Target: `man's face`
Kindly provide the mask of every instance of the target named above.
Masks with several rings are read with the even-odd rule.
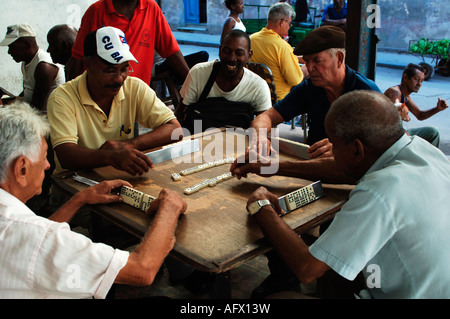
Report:
[[[8,46],[8,54],[10,54],[13,59],[18,63],[19,63],[26,60],[26,58],[28,50],[25,39],[21,38],[19,38]]]
[[[41,151],[36,161],[34,162],[29,161],[29,172],[28,179],[29,183],[27,189],[28,194],[27,200],[35,196],[35,195],[39,195],[42,191],[42,185],[45,175],[45,170],[47,170],[51,167],[47,159],[47,148],[48,148],[46,140],[43,138],[41,138]]]
[[[49,45],[47,51],[51,56],[53,62],[55,63],[59,63],[64,65],[66,62],[65,57],[64,59],[64,54],[63,50],[56,40],[48,36],[47,41]]]
[[[419,70],[418,71],[416,68],[415,73],[411,78],[409,78],[405,75],[404,74],[405,83],[409,91],[417,93],[421,87],[424,80],[424,73]]]
[[[313,54],[304,55],[303,58],[307,67],[309,74],[311,80],[314,85],[320,87],[324,87],[334,83],[336,78],[335,76],[337,72],[338,68],[338,55],[333,57],[328,51],[323,51]]]
[[[343,140],[335,136],[333,128],[333,120],[326,118],[325,125],[329,140],[331,144],[332,142],[334,160],[337,165],[338,170],[343,172],[346,176],[353,176],[354,171],[351,164],[353,161],[352,154],[353,156],[353,151],[351,147],[351,143],[345,144]]]
[[[128,61],[117,65],[108,65],[102,62],[98,57],[92,57],[88,59],[86,65],[88,74],[89,82],[89,89],[92,94],[91,90],[96,91],[94,92],[103,96],[108,96],[113,97],[118,94],[118,93],[129,73],[130,66]]]
[[[249,45],[248,40],[244,37],[225,37],[224,42],[220,48],[219,56],[222,63],[221,73],[227,77],[234,78],[242,75],[243,69],[246,63],[249,59],[251,54],[248,49]]]
[[[338,9],[340,9],[344,7],[345,0],[333,0],[334,4],[334,6]]]

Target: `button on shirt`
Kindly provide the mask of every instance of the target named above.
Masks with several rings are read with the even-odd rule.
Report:
[[[348,201],[336,215],[331,225],[310,248],[311,254],[328,265],[343,277],[353,280],[362,270],[370,285],[369,293],[376,298],[450,298],[450,215],[448,210],[450,206],[450,162],[442,152],[421,138],[404,135],[376,161],[359,182],[351,193]]]
[[[101,243],[94,243],[88,238],[82,235],[71,231],[67,223],[58,223],[36,215],[25,205],[19,200],[4,190],[0,188],[0,298],[18,298],[22,299],[39,298],[105,298],[117,275],[127,262],[129,253],[125,251],[118,250]]]

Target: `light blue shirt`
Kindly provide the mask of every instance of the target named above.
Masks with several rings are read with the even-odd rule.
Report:
[[[361,270],[371,286],[370,293],[374,298],[450,298],[450,162],[442,152],[421,138],[404,135],[383,154],[364,175],[350,194],[349,200],[336,215],[328,230],[310,247],[311,254],[328,265],[343,277],[353,280]]]

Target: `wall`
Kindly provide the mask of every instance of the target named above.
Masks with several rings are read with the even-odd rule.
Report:
[[[7,26],[22,23],[28,23],[34,28],[37,34],[37,41],[40,48],[47,49],[48,45],[46,38],[47,33],[54,25],[67,23],[78,28],[83,14],[89,5],[96,0],[16,0],[14,1],[2,1],[2,10],[0,10],[0,37],[2,41],[6,35]],[[0,70],[2,70],[0,76],[0,85],[12,93],[18,95],[22,90],[22,75],[20,69],[20,64],[15,62],[7,52],[8,47],[0,47]]]
[[[381,26],[376,33],[380,40],[378,47],[385,49],[391,49],[399,51],[407,51],[409,47],[409,41],[418,39],[424,37],[434,39],[450,38],[450,0],[436,0],[432,1],[416,0],[377,0],[380,10]],[[224,19],[228,15],[228,11],[223,3],[223,0],[207,0],[208,13],[207,27],[209,34],[220,34],[223,24]],[[167,19],[174,29],[180,25],[184,25],[183,5],[179,6],[176,4],[184,2],[182,0],[161,0],[163,9]],[[312,0],[312,6],[318,8],[317,13],[320,14],[324,7],[333,1],[327,0]],[[269,0],[244,0],[244,4],[250,4],[270,5],[276,2]],[[244,11],[245,18],[256,18],[256,9],[248,5]],[[260,13],[260,17],[265,17],[268,9],[262,9]]]

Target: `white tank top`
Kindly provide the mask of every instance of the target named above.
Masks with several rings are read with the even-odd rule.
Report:
[[[234,22],[235,20],[235,25],[233,29],[238,29],[244,31],[242,32],[246,32],[246,28],[242,21],[238,22],[233,18],[230,16],[228,17],[231,18]]]
[[[62,66],[58,64],[53,63],[50,54],[42,49],[40,48],[29,64],[25,65],[25,62],[22,63],[23,82],[24,92],[24,101],[28,103],[31,102],[35,85],[35,77],[34,77],[36,66],[41,62],[45,62],[57,66],[59,70],[57,75],[55,79],[52,83],[50,94],[58,85],[65,83],[65,74]]]

